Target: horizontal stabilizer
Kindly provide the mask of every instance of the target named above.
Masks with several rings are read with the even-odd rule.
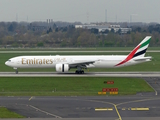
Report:
[[[152,57],[148,56],[150,57],[143,57],[133,58],[134,61],[151,61]]]

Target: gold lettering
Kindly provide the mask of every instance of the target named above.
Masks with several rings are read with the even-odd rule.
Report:
[[[27,60],[27,65],[29,63],[27,59],[26,62]]]
[[[22,64],[27,64],[25,62],[25,58],[22,58]]]
[[[46,59],[46,64],[49,64],[49,59]]]
[[[34,65],[35,63],[35,57],[34,59]]]
[[[26,62],[27,60],[27,64],[33,64],[33,60],[31,59],[27,59]]]
[[[39,59],[39,64],[42,64],[42,59]]]
[[[66,58],[60,58],[48,59],[44,59],[46,58],[42,59],[35,59],[37,58],[30,59],[22,58],[22,64],[53,64],[55,62],[64,62]]]
[[[43,59],[43,64],[45,64],[45,59]]]
[[[50,64],[53,64],[53,60],[51,58],[50,60]]]
[[[33,64],[33,59],[31,59],[32,63],[30,64]]]
[[[36,64],[38,64],[38,59],[36,59]]]

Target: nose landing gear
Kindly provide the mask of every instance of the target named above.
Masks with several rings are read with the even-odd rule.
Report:
[[[14,73],[18,74],[18,68],[12,68],[17,71]]]

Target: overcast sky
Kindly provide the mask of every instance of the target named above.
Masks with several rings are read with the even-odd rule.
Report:
[[[130,20],[133,22],[156,22],[160,23],[160,0],[0,0],[0,21],[16,21],[17,18],[19,22],[22,21],[27,21],[27,17],[28,18],[28,22],[37,21],[45,21],[48,19],[53,19],[53,21],[63,21],[72,22],[79,21],[83,23],[96,22],[104,22],[105,20],[105,10],[107,10],[107,21],[110,22],[129,22]]]

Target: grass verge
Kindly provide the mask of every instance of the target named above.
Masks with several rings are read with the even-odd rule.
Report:
[[[25,117],[20,115],[16,113],[11,111],[4,107],[0,107],[0,118],[25,118]]]
[[[119,95],[128,95],[135,94],[138,92],[153,92],[153,90],[143,79],[139,78],[127,78],[101,77],[51,77],[33,77],[35,78],[29,77],[12,77],[14,78],[8,77],[1,77],[0,82],[0,96],[94,96],[98,95],[98,91],[102,91],[102,88],[118,88],[119,90]],[[104,81],[111,81],[109,80],[114,80],[114,84],[104,84]]]
[[[135,46],[133,47],[93,47],[89,48],[91,47],[83,48],[73,48],[75,47],[71,48],[0,48],[0,51],[65,51],[63,50],[72,51],[77,51],[75,50],[80,51],[95,51],[110,50],[132,50]],[[160,50],[160,48],[158,47],[149,47],[148,51],[149,50]]]

